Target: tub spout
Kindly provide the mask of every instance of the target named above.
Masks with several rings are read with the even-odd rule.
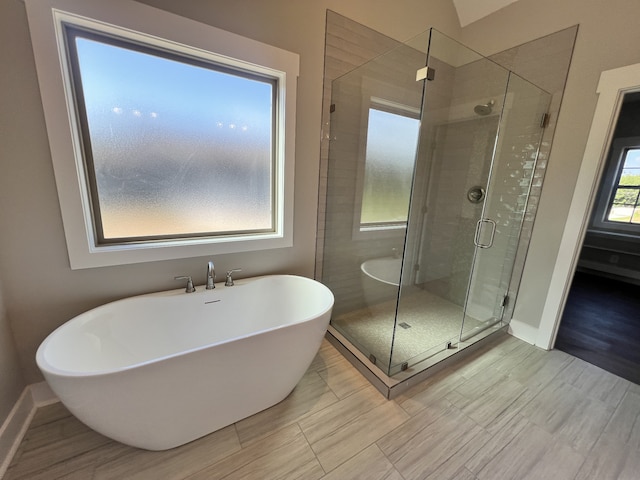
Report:
[[[214,289],[215,287],[215,272],[214,263],[211,261],[209,261],[207,267],[207,273],[206,288],[207,290]]]

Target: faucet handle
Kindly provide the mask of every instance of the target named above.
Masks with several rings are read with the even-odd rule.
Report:
[[[234,280],[233,282],[232,274],[235,272],[239,272],[243,270],[241,269],[233,269],[231,270],[226,272],[226,277],[225,286],[233,286],[234,284]]]
[[[195,286],[194,288],[193,282],[191,276],[177,276],[173,278],[176,280],[181,280],[186,279],[187,281],[187,285],[185,291],[187,293],[192,293],[196,291]]]

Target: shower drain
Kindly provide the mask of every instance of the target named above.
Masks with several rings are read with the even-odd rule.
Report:
[[[407,324],[409,323],[403,322],[398,324],[399,326],[405,329],[407,329],[411,328],[411,325]]]

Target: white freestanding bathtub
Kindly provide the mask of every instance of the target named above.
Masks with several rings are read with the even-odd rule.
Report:
[[[67,408],[86,425],[111,438],[132,446],[153,450],[164,450],[184,444],[249,416],[280,402],[291,392],[306,371],[318,350],[328,325],[334,299],[329,289],[314,280],[295,276],[276,275],[240,280],[231,288],[218,283],[213,291],[198,287],[195,293],[185,293],[183,289],[133,297],[107,304],[82,314],[65,323],[48,336],[39,347],[36,357],[38,365],[50,386]]]

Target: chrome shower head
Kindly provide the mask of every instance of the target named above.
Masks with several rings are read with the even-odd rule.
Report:
[[[479,115],[484,116],[489,115],[492,111],[493,106],[496,102],[494,100],[490,100],[488,103],[481,105],[476,105],[474,108],[474,112]]]

